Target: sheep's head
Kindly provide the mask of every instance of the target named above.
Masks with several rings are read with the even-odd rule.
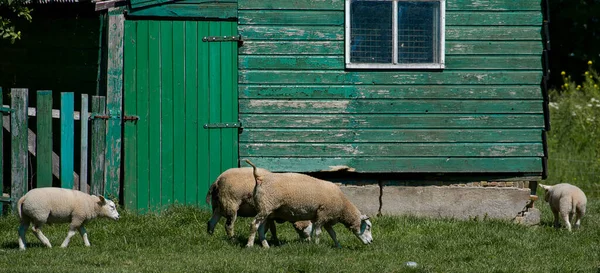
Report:
[[[355,231],[355,235],[365,244],[370,244],[373,240],[371,231],[372,227],[372,225],[367,215],[361,215],[361,222],[360,229],[359,231]]]
[[[116,208],[116,206],[114,202],[110,200],[106,199],[102,196],[99,196],[99,201],[98,203],[100,207],[101,215],[112,219],[114,220],[118,220],[119,218],[119,214]]]

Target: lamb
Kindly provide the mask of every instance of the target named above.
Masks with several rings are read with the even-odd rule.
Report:
[[[256,213],[252,196],[255,182],[254,183],[253,169],[249,167],[244,168],[232,168],[227,170],[220,175],[210,187],[206,197],[207,205],[212,203],[213,209],[213,214],[207,225],[207,232],[212,235],[216,225],[223,215],[226,219],[225,229],[228,237],[233,238],[234,234],[234,226],[237,216],[244,217],[254,217]],[[294,227],[300,238],[304,240],[310,240],[310,235],[312,228],[310,221],[302,221],[294,223]],[[276,228],[273,220],[268,220],[267,229],[270,229],[273,240],[278,241],[276,233]],[[256,171],[262,175],[270,173],[268,170],[260,168]],[[276,220],[280,223],[284,221]]]
[[[259,240],[264,248],[270,247],[265,239],[264,228],[264,221],[270,217],[279,218],[290,222],[310,220],[313,224],[314,240],[318,244],[321,227],[325,227],[336,247],[340,247],[333,226],[339,222],[343,224],[350,230],[365,244],[370,244],[373,240],[371,232],[372,225],[368,217],[360,212],[347,198],[338,186],[333,183],[306,175],[297,173],[261,173],[251,161],[245,161],[253,167],[255,182],[253,196],[257,212],[251,226],[251,232],[246,247],[253,247],[256,232],[259,231]]]
[[[574,227],[579,228],[583,216],[585,216],[587,199],[583,191],[579,188],[573,185],[566,183],[562,183],[551,186],[540,184],[541,187],[544,188],[545,192],[544,200],[549,203],[551,209],[554,215],[554,224],[555,228],[559,228],[560,225],[559,220],[559,213],[565,224],[568,230],[571,231],[571,225],[570,218],[574,223]]]
[[[45,245],[51,249],[51,244],[41,231],[42,226],[47,223],[63,223],[70,222],[68,234],[60,247],[67,247],[72,236],[79,230],[84,242],[85,246],[90,246],[87,233],[84,224],[98,216],[105,217],[115,220],[119,220],[119,214],[113,201],[105,199],[103,196],[90,195],[84,192],[68,189],[47,187],[33,189],[19,199],[17,206],[18,213],[20,218],[20,225],[18,230],[19,236],[19,248],[25,251],[26,245],[25,234],[30,224],[33,223],[32,230],[36,237]]]

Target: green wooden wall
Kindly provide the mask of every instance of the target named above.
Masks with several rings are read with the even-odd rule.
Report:
[[[446,0],[446,68],[442,70],[346,70],[344,66],[344,0],[311,1],[307,0],[238,0],[239,31],[245,43],[239,48],[239,107],[244,129],[240,136],[239,158],[249,158],[258,165],[274,171],[308,172],[351,168],[358,172],[439,173],[504,173],[512,175],[541,175],[545,156],[543,135],[545,123],[543,93],[540,86],[542,79],[542,37],[540,33],[542,21],[540,1],[520,1]]]

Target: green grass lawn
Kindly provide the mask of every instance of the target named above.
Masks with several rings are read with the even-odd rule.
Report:
[[[542,210],[542,221],[539,226],[527,227],[502,221],[462,221],[446,219],[437,220],[408,217],[373,217],[374,243],[365,247],[358,239],[341,225],[335,226],[342,249],[333,248],[331,240],[324,231],[320,244],[300,242],[289,223],[279,225],[279,234],[283,244],[266,249],[256,246],[250,249],[243,248],[248,235],[250,219],[242,218],[236,224],[237,239],[232,241],[226,239],[222,219],[212,237],[206,234],[206,222],[211,214],[207,211],[189,207],[174,207],[159,215],[137,215],[122,211],[122,218],[117,222],[105,219],[98,219],[87,225],[92,247],[85,248],[80,236],[76,235],[67,249],[58,247],[66,235],[67,224],[48,225],[43,231],[53,244],[52,250],[46,248],[28,231],[28,250],[19,252],[17,242],[18,219],[12,215],[0,217],[0,272],[598,272],[600,265],[600,203],[592,199],[588,203],[588,214],[583,220],[581,229],[571,233],[563,229],[557,230],[551,227],[552,217],[547,203],[537,202],[536,206]],[[409,268],[404,265],[408,260],[418,263],[417,268]]]

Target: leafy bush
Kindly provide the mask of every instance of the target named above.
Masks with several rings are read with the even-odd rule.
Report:
[[[592,61],[588,61],[588,70],[584,73],[585,81],[578,83],[574,81],[565,72],[561,72],[563,83],[559,89],[554,89],[549,91],[550,105],[551,129],[548,136],[549,162],[549,179],[553,183],[567,182],[578,185],[591,194],[599,196],[600,160],[600,81],[598,73],[592,68]]]

